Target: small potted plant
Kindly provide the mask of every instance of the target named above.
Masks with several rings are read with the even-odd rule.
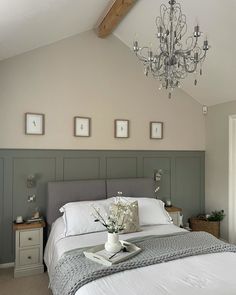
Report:
[[[210,214],[206,216],[208,221],[217,221],[219,222],[223,220],[225,216],[224,210],[219,210],[221,211],[212,211],[211,214]]]

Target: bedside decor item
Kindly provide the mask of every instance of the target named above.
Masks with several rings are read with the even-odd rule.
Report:
[[[129,120],[117,119],[114,121],[115,137],[116,138],[129,138]]]
[[[161,85],[160,89],[164,88],[169,91],[169,98],[171,98],[171,92],[176,88],[181,86],[181,80],[185,79],[189,73],[193,73],[195,77],[194,80],[194,85],[197,85],[197,78],[198,74],[202,75],[202,66],[205,60],[209,46],[207,38],[203,41],[203,45],[198,45],[199,38],[203,35],[198,24],[195,25],[193,33],[189,36],[185,38],[187,31],[186,15],[182,13],[181,5],[174,0],[169,0],[169,6],[167,7],[164,3],[160,7],[160,15],[156,19],[157,32],[156,37],[159,41],[159,45],[157,49],[153,50],[152,46],[139,47],[138,41],[134,41],[133,50],[137,57],[143,62],[145,70],[144,72],[147,77],[150,74],[159,80]]]
[[[42,216],[40,216],[40,212],[38,207],[36,207],[32,215],[33,216],[26,219],[26,223],[32,223],[43,222],[44,220]]]
[[[224,219],[225,215],[224,210],[219,210],[221,211],[212,211],[210,215],[207,216],[207,220],[210,221],[222,221]]]
[[[31,224],[24,223],[20,224],[13,224],[13,228],[15,231],[15,261],[14,278],[19,277],[26,276],[43,273],[44,272],[43,257],[43,229],[45,226],[45,222],[44,221],[40,222],[36,222]]]
[[[150,122],[150,139],[163,139],[163,122]]]
[[[15,222],[16,223],[18,224],[23,223],[23,217],[21,216],[17,216]]]
[[[220,238],[220,223],[223,219],[225,216],[224,211],[222,210],[218,211],[214,211],[210,214],[200,215],[194,218],[190,218],[190,226],[193,231],[204,231],[209,233],[213,235],[218,238]]]
[[[165,203],[166,207],[172,207],[172,203],[171,200],[168,199],[168,201],[167,199]]]
[[[74,136],[77,137],[90,137],[91,135],[91,118],[87,117],[82,117],[76,116],[78,117],[74,117]]]
[[[34,113],[25,113],[25,134],[28,135],[44,135],[45,131],[45,116],[44,114]]]

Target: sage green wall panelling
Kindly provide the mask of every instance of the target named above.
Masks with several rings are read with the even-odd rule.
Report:
[[[64,161],[64,168],[63,175],[64,175],[63,179],[66,180],[86,179],[95,179],[100,178],[100,158],[98,157],[91,157],[89,158],[65,158]]]
[[[188,216],[193,216],[203,212],[204,208],[204,201],[202,191],[203,174],[204,172],[202,168],[202,162],[200,157],[176,157],[174,164],[175,165],[173,173],[175,180],[172,189],[172,202],[177,206],[181,207],[183,210],[183,212],[188,212]]]
[[[106,178],[133,178],[137,177],[138,172],[137,171],[138,168],[137,163],[138,159],[135,157],[129,156],[131,157],[107,157],[106,162]]]
[[[204,161],[205,153],[200,151],[126,151],[104,150],[14,150],[1,149],[0,155],[0,263],[6,263],[14,261],[14,247],[12,227],[12,222],[17,215],[23,215],[24,218],[39,206],[44,214],[46,206],[47,188],[47,181],[53,181],[72,180],[79,179],[144,177],[153,177],[154,170],[163,169],[163,176],[161,182],[161,188],[157,195],[160,198],[164,200],[170,198],[174,205],[184,208],[185,222],[192,214],[196,214],[204,210]],[[37,179],[36,187],[29,189],[26,186],[26,177],[31,174],[35,174]],[[27,203],[27,196],[30,194],[36,194],[36,202],[32,204]]]
[[[3,195],[4,197],[4,173],[3,175],[4,169],[4,160],[2,159],[0,159],[0,253],[4,252],[3,251],[3,247],[2,238],[4,236],[3,225],[3,216],[4,210],[3,206],[4,202]],[[0,263],[2,263],[1,254],[0,255]]]

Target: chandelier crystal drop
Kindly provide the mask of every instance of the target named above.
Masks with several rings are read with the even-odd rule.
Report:
[[[160,7],[160,15],[156,19],[157,32],[156,36],[159,41],[159,47],[155,53],[150,47],[139,47],[138,41],[134,41],[133,49],[137,57],[143,62],[145,70],[143,71],[147,77],[151,73],[153,77],[159,79],[161,84],[160,88],[166,88],[169,92],[169,98],[171,98],[171,92],[176,88],[181,86],[181,80],[185,79],[189,73],[194,73],[195,77],[194,81],[194,85],[197,86],[197,76],[198,74],[202,75],[202,65],[205,60],[209,46],[207,38],[203,41],[203,45],[199,47],[198,43],[199,39],[202,35],[198,24],[194,27],[194,31],[192,35],[186,38],[185,37],[187,30],[186,15],[182,13],[181,5],[174,0],[170,0],[168,8],[164,3]]]

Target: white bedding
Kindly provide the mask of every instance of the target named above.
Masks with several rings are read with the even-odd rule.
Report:
[[[216,253],[185,258],[172,261],[165,263],[153,265],[137,269],[130,270],[105,277],[94,281],[84,286],[77,291],[75,295],[121,295],[173,295],[199,295],[203,294],[222,295],[236,295],[236,253]],[[49,274],[61,256],[67,251],[77,248],[96,245],[104,242],[106,238],[106,232],[101,232],[69,237],[64,237],[64,224],[61,217],[54,224],[45,251],[45,262],[48,268]],[[168,234],[184,230],[171,224],[169,225],[147,226],[142,228],[142,232],[121,235],[122,240],[138,236],[155,234],[162,235]]]

